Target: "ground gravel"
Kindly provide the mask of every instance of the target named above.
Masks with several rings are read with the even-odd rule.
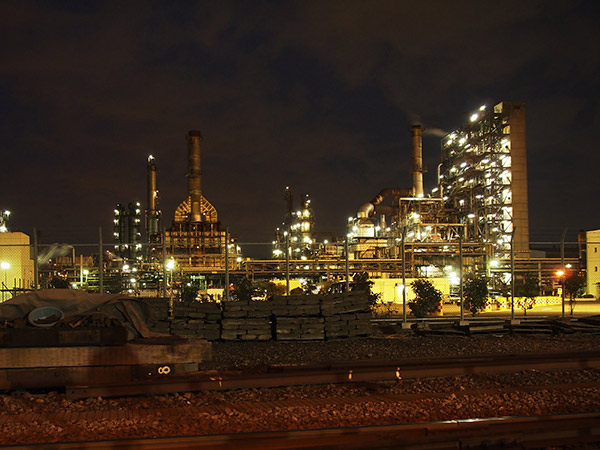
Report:
[[[533,353],[600,350],[600,335],[567,335],[547,336],[525,335],[521,336],[505,335],[454,336],[416,336],[407,334],[390,338],[376,338],[319,342],[217,342],[213,344],[213,360],[202,364],[202,370],[234,370],[282,365],[315,364],[342,361],[365,360],[395,360],[405,358],[416,358],[487,355],[503,355],[517,353]]]
[[[0,445],[67,441],[242,432],[403,423],[482,417],[600,411],[600,371],[592,369],[579,370],[544,372],[530,370],[511,374],[494,374],[412,380],[407,379],[394,382],[292,387],[174,394],[117,398],[91,398],[83,400],[69,400],[61,392],[0,392]],[[407,336],[325,342],[268,342],[214,343],[212,360],[201,365],[201,371],[266,370],[269,366],[310,364],[359,360],[396,360],[404,358],[434,357],[600,350],[600,336],[590,335],[544,336],[518,336],[501,335],[465,337]],[[301,406],[284,403],[304,398],[308,402]],[[401,396],[393,401],[380,401],[386,396]],[[355,404],[339,400],[349,397],[356,399]]]

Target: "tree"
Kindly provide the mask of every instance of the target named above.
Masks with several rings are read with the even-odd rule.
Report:
[[[196,281],[187,283],[182,287],[181,294],[181,300],[184,302],[191,302],[196,300],[198,295],[199,287],[199,283]]]
[[[68,280],[59,276],[54,276],[50,281],[50,287],[54,289],[69,289],[70,287]]]
[[[234,298],[241,301],[251,301],[255,293],[256,289],[253,283],[250,279],[244,277],[240,279],[232,293],[233,297]]]
[[[351,286],[351,291],[362,291],[366,292],[368,299],[368,304],[371,309],[373,309],[380,298],[381,294],[376,294],[372,292],[373,281],[369,280],[369,276],[367,272],[363,272],[354,274],[352,278],[353,282]]]
[[[442,292],[436,289],[430,281],[423,279],[416,279],[411,285],[412,288],[416,295],[414,301],[409,302],[408,305],[413,315],[418,318],[426,317],[428,313],[433,313],[440,302],[442,302]]]
[[[563,289],[565,289],[565,293],[569,296],[570,313],[572,317],[574,311],[575,305],[575,297],[580,294],[585,285],[585,281],[584,277],[579,274],[575,272],[571,272],[565,277],[564,282]]]
[[[280,295],[285,295],[286,291],[286,286],[282,284],[278,284],[268,280],[260,280],[255,282],[256,288],[258,292],[264,293],[267,299],[271,299],[273,296]]]
[[[463,295],[465,306],[471,313],[474,317],[477,313],[485,308],[488,297],[488,291],[487,280],[481,277],[469,276],[465,282],[463,288]]]
[[[520,304],[524,312],[525,317],[528,309],[532,309],[535,302],[535,297],[539,296],[540,288],[540,284],[539,279],[536,273],[528,272],[521,278],[515,279],[515,297],[522,297]]]

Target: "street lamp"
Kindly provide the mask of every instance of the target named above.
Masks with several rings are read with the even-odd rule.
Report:
[[[175,260],[172,258],[167,261],[165,265],[167,270],[169,271],[169,277],[167,285],[170,287],[170,298],[172,299],[173,294],[172,283],[173,277],[172,272],[175,267]]]
[[[564,320],[565,314],[565,271],[563,270],[559,270],[555,272],[557,273],[556,274],[559,278],[561,285],[561,293],[562,313],[562,317]]]

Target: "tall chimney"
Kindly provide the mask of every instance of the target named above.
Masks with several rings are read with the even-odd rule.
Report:
[[[409,130],[411,135],[412,147],[412,155],[413,165],[412,169],[413,179],[413,193],[414,197],[424,197],[423,182],[423,169],[422,146],[422,125],[412,125]]]
[[[187,135],[188,149],[189,171],[187,175],[188,179],[188,189],[191,202],[191,209],[189,217],[189,222],[199,222],[202,220],[201,215],[201,201],[202,197],[201,186],[201,153],[200,144],[202,137],[200,131],[194,130],[190,130]]]
[[[156,236],[159,232],[159,217],[160,213],[158,210],[158,200],[157,177],[158,172],[154,157],[150,155],[147,162],[147,199],[146,222],[146,233],[149,242],[152,242],[154,236]]]

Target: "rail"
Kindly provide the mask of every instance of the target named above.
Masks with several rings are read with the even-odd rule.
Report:
[[[94,397],[113,397],[146,394],[161,394],[179,392],[277,387],[300,385],[383,381],[398,380],[404,378],[435,377],[467,375],[478,373],[489,373],[510,372],[524,370],[558,370],[590,368],[600,368],[600,352],[580,352],[576,353],[561,353],[466,357],[414,359],[391,362],[387,361],[359,361],[330,363],[324,366],[272,366],[267,373],[205,373],[199,372],[186,375],[159,376],[153,375],[134,383],[118,383],[93,386],[66,386],[66,395],[71,399]]]

